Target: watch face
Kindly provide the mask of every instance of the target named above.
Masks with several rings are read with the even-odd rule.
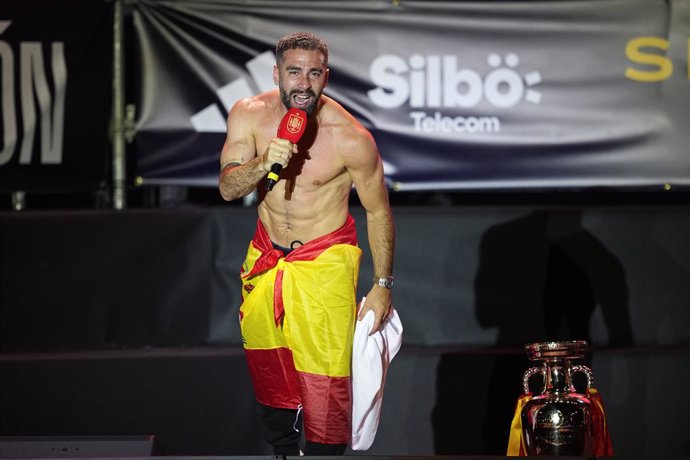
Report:
[[[393,285],[393,278],[391,277],[387,277],[383,278],[378,278],[377,283],[379,286],[384,287],[388,289],[391,289]]]

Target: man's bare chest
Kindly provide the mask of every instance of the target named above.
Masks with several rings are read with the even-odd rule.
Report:
[[[280,173],[281,180],[290,181],[293,187],[300,187],[308,190],[317,189],[341,177],[346,171],[342,158],[337,149],[336,145],[330,136],[322,136],[315,139],[308,139],[304,142],[300,141],[297,145],[297,152],[293,154],[288,165]],[[264,140],[258,146],[260,152],[266,150],[272,137]]]

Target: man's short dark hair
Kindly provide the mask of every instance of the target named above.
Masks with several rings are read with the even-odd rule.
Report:
[[[322,53],[324,57],[324,65],[327,66],[329,54],[327,45],[320,37],[308,32],[296,32],[285,36],[278,41],[276,48],[276,58],[279,65],[283,59],[283,53],[288,50],[295,49],[299,49],[311,51],[318,51]]]

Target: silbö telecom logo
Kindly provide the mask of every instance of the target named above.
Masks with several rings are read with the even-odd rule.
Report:
[[[486,60],[492,70],[483,78],[476,70],[458,67],[458,57],[451,55],[412,55],[407,61],[396,55],[382,55],[372,62],[370,69],[371,81],[378,86],[368,92],[369,99],[380,108],[396,109],[407,103],[411,109],[468,109],[474,107],[484,100],[489,104],[500,109],[510,108],[524,100],[532,104],[540,104],[542,93],[532,88],[542,82],[539,71],[532,71],[521,75],[517,70],[520,60],[517,54],[509,53],[503,56],[491,52]],[[432,115],[423,110],[414,110],[409,113],[415,131],[426,133],[499,133],[501,128],[499,116],[448,116],[437,110]]]
[[[500,109],[510,108],[524,100],[532,104],[541,104],[541,92],[532,88],[542,82],[539,71],[531,71],[521,75],[516,69],[521,61],[516,53],[509,53],[502,57],[494,52],[487,56],[487,62],[492,69],[484,78],[475,70],[468,68],[458,69],[458,57],[453,55],[412,55],[406,62],[402,57],[389,54],[379,56],[371,63],[369,71],[372,83],[377,86],[366,94],[375,106],[387,109],[398,109],[406,103],[413,109],[471,109],[484,100],[491,105]],[[448,116],[437,110],[430,114],[423,110],[414,110],[409,113],[415,131],[426,133],[498,133],[501,129],[500,117],[494,115],[486,116]],[[246,67],[251,77],[251,82],[245,77],[238,78],[219,88],[216,92],[228,114],[235,101],[273,88],[272,71],[275,60],[274,54],[269,50],[246,62]],[[225,118],[217,104],[211,104],[190,117],[191,124],[196,132],[224,133],[226,129]]]

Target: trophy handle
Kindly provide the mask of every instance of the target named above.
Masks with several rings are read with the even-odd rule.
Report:
[[[543,375],[542,376],[545,383],[546,378],[546,374],[543,367],[533,367],[525,371],[523,378],[523,390],[525,394],[530,394],[529,387],[529,380],[533,375],[538,373]]]
[[[572,380],[572,374],[577,373],[575,372],[580,372],[584,373],[587,377],[587,389],[589,390],[593,386],[594,382],[593,374],[590,368],[586,366],[582,365],[575,365],[568,369],[570,379]]]

